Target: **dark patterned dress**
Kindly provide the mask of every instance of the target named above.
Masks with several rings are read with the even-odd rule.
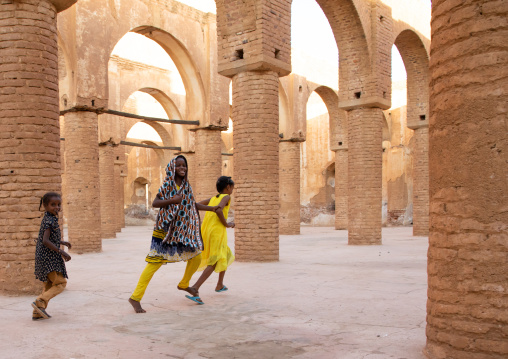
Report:
[[[58,222],[58,217],[48,212],[45,212],[41,225],[35,251],[35,273],[36,278],[46,283],[48,274],[54,271],[61,273],[66,278],[68,278],[64,260],[60,253],[54,251],[43,244],[43,237],[46,229],[50,229],[49,241],[56,245],[60,249],[61,235],[61,231]]]

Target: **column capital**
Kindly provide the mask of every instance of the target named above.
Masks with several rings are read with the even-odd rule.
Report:
[[[383,110],[387,110],[391,107],[391,103],[390,99],[385,98],[376,96],[369,97],[361,98],[350,100],[339,100],[339,108],[347,111],[356,109],[361,108],[380,108]]]
[[[98,146],[110,146],[115,147],[119,146],[119,143],[115,143],[113,140],[113,138],[109,138],[108,140],[101,142],[99,142]]]
[[[421,124],[415,123],[408,123],[407,126],[409,129],[416,130],[423,128],[428,128],[429,126],[428,120],[426,121],[424,120],[423,119]]]
[[[49,0],[49,2],[53,4],[58,12],[60,12],[65,10],[75,4],[78,0]]]

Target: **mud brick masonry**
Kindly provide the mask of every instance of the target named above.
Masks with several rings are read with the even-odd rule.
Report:
[[[113,237],[125,226],[124,186],[129,160],[123,140],[136,121],[103,114],[109,109],[126,110],[129,96],[137,90],[149,94],[161,104],[170,118],[193,121],[191,125],[148,122],[170,149],[156,149],[161,162],[167,162],[176,147],[189,158],[190,179],[199,200],[215,194],[215,179],[224,172],[223,162],[232,161],[235,190],[235,253],[238,261],[278,261],[280,234],[299,234],[300,162],[302,141],[307,141],[305,107],[310,94],[315,91],[327,106],[329,118],[329,150],[335,152],[335,192],[335,228],[348,230],[349,245],[378,245],[382,244],[383,146],[391,137],[386,111],[392,107],[391,50],[394,44],[400,52],[407,72],[407,122],[399,131],[410,131],[412,172],[413,235],[429,236],[428,265],[427,340],[424,352],[428,358],[487,359],[508,356],[508,314],[507,153],[506,123],[508,96],[507,1],[494,0],[433,0],[430,29],[428,9],[418,0],[316,0],[331,25],[340,55],[338,92],[291,73],[291,0],[217,0],[217,15],[204,13],[176,1],[120,0],[116,1],[0,0],[0,292],[5,293],[35,293],[40,287],[33,277],[34,243],[40,226],[39,198],[47,191],[63,192],[64,210],[73,253],[101,252],[102,238]],[[156,42],[173,58],[187,93],[183,96],[173,96],[167,71],[110,56],[115,46],[127,32],[134,32]],[[232,139],[226,148],[222,132],[232,118]],[[228,105],[228,86],[232,84],[232,106]]]

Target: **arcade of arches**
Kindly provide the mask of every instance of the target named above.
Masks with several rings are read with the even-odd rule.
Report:
[[[413,235],[429,237],[428,264],[427,345],[423,352],[430,358],[504,358],[508,353],[507,197],[506,166],[507,143],[506,130],[507,77],[506,2],[492,0],[474,1],[434,0],[431,17],[423,11],[419,0],[316,0],[330,23],[339,51],[339,81],[336,90],[291,72],[291,0],[216,0],[217,14],[204,13],[173,0],[153,1],[142,0],[90,1],[64,0],[13,0],[0,3],[0,116],[1,120],[0,149],[0,291],[7,293],[30,293],[37,289],[33,276],[33,240],[39,231],[39,199],[46,191],[63,191],[65,217],[74,253],[101,251],[101,239],[114,237],[125,224],[124,205],[147,203],[157,189],[164,164],[178,152],[188,157],[192,184],[198,199],[214,195],[216,178],[224,173],[235,177],[235,252],[239,261],[278,261],[280,234],[299,234],[301,220],[348,230],[349,245],[380,245],[382,222],[413,223]],[[185,91],[179,91],[170,71],[112,55],[113,47],[130,31],[156,42],[173,59]],[[165,118],[192,122],[185,124],[145,121],[159,136],[157,141],[127,138],[128,132],[141,120],[104,113],[109,109],[132,113],[139,112],[135,99],[139,91],[160,105]],[[391,108],[396,94],[390,78],[392,45],[400,51],[407,73],[407,106]],[[313,113],[314,103],[320,103],[323,110]],[[261,191],[265,199],[252,201]],[[137,142],[132,149],[125,142]]]

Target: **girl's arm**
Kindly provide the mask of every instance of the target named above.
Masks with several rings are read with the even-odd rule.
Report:
[[[226,228],[234,227],[234,224],[232,223],[228,224],[224,216],[223,212],[223,208],[228,204],[230,200],[230,196],[228,195],[227,195],[221,201],[217,207],[217,210],[215,211],[221,222]]]
[[[177,204],[181,203],[183,197],[179,194],[177,194],[169,199],[165,200],[161,198],[159,193],[158,193],[155,198],[152,204],[153,208],[163,208],[173,204]]]
[[[53,243],[49,240],[51,230],[48,228],[44,231],[43,238],[43,242],[42,240],[43,245],[56,252],[57,252],[63,256],[66,261],[70,260],[71,258],[69,254],[59,248]]]
[[[209,199],[198,202],[196,202],[196,207],[198,210],[205,211],[214,211],[219,207],[215,206],[208,206],[208,204],[210,201],[210,199]]]
[[[227,228],[234,228],[234,226],[235,226],[233,222],[229,223],[227,223],[227,222],[222,211],[217,211],[216,213],[219,218],[220,222]]]

